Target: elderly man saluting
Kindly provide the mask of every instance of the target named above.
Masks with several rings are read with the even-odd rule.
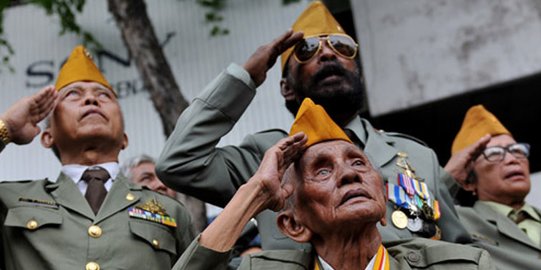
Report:
[[[386,225],[386,200],[382,178],[362,150],[353,144],[348,136],[334,123],[321,106],[315,104],[309,99],[305,99],[290,132],[291,136],[281,140],[267,151],[258,170],[250,180],[241,187],[217,219],[193,243],[173,269],[225,269],[229,252],[247,220],[265,209],[280,210],[277,220],[280,230],[295,241],[311,243],[312,251],[292,250],[279,251],[273,250],[246,257],[240,265],[241,269],[492,269],[487,251],[461,245],[419,238],[382,244],[382,238],[375,224]]]
[[[455,179],[466,192],[470,192],[475,201],[472,207],[465,206],[456,208],[460,218],[471,234],[476,244],[485,249],[492,255],[499,269],[541,269],[541,211],[525,202],[525,198],[530,191],[529,150],[529,145],[525,143],[518,143],[507,128],[490,112],[481,105],[476,105],[468,110],[461,128],[453,143],[452,152],[455,156],[461,156],[471,171],[465,170],[464,177]],[[465,204],[464,197],[459,197],[461,204]]]
[[[110,269],[169,269],[191,241],[190,218],[184,207],[175,200],[130,183],[119,173],[118,154],[128,143],[121,110],[115,92],[92,61],[89,53],[81,46],[77,46],[60,71],[55,87],[45,88],[33,96],[17,102],[0,117],[0,131],[1,149],[11,141],[20,144],[28,143],[40,132],[36,124],[52,110],[46,129],[42,132],[41,141],[46,148],[52,148],[62,164],[62,169],[58,178],[33,181],[4,182],[0,184],[0,203],[1,233],[0,268],[5,270],[18,269],[85,269],[89,270]]]

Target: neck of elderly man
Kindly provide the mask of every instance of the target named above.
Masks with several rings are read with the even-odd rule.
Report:
[[[46,148],[56,148],[61,164],[70,164],[91,165],[109,162],[118,162],[118,153],[128,145],[127,137],[124,131],[124,124],[121,110],[115,92],[96,82],[80,81],[70,84],[59,90],[59,99],[51,116],[47,127],[42,134],[41,141]]]
[[[334,140],[315,144],[309,147],[298,162],[288,169],[287,177],[292,177],[295,187],[291,203],[278,217],[278,223],[282,231],[291,238],[299,242],[310,242],[314,247],[317,255],[336,269],[363,269],[377,252],[382,240],[376,226],[378,222],[385,224],[385,200],[381,176],[371,165],[368,159],[361,150],[350,142],[339,140]],[[322,171],[329,176],[319,177]]]

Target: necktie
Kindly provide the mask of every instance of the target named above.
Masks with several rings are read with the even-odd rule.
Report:
[[[528,213],[524,211],[519,211],[518,213],[514,211],[513,211],[509,214],[509,218],[511,219],[517,224],[521,223],[523,221],[528,218]]]
[[[107,194],[104,184],[110,177],[109,173],[101,167],[90,167],[82,174],[84,175],[80,178],[88,184],[87,189],[85,195],[85,197],[94,213],[96,214],[100,208]]]

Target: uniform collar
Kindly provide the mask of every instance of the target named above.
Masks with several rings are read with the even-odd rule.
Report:
[[[80,180],[85,170],[91,167],[98,166],[104,168],[109,174],[113,180],[116,178],[119,172],[119,164],[116,162],[106,162],[108,163],[103,163],[90,166],[75,164],[69,164],[62,166],[61,170],[66,176],[72,180],[77,184]]]

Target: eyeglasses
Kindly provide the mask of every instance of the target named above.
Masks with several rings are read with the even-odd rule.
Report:
[[[504,160],[506,152],[510,153],[513,156],[518,159],[527,159],[529,155],[530,151],[530,145],[526,143],[516,143],[504,147],[500,146],[487,147],[483,150],[482,154],[487,161],[492,162],[499,162]]]
[[[350,37],[346,35],[336,34],[332,34],[327,36],[319,36],[309,37],[304,39],[297,44],[294,49],[294,56],[297,61],[302,64],[307,62],[313,57],[318,54],[322,46],[322,40],[326,41],[328,46],[336,53],[341,56],[348,59],[352,59],[356,56],[358,48],[358,44]]]

